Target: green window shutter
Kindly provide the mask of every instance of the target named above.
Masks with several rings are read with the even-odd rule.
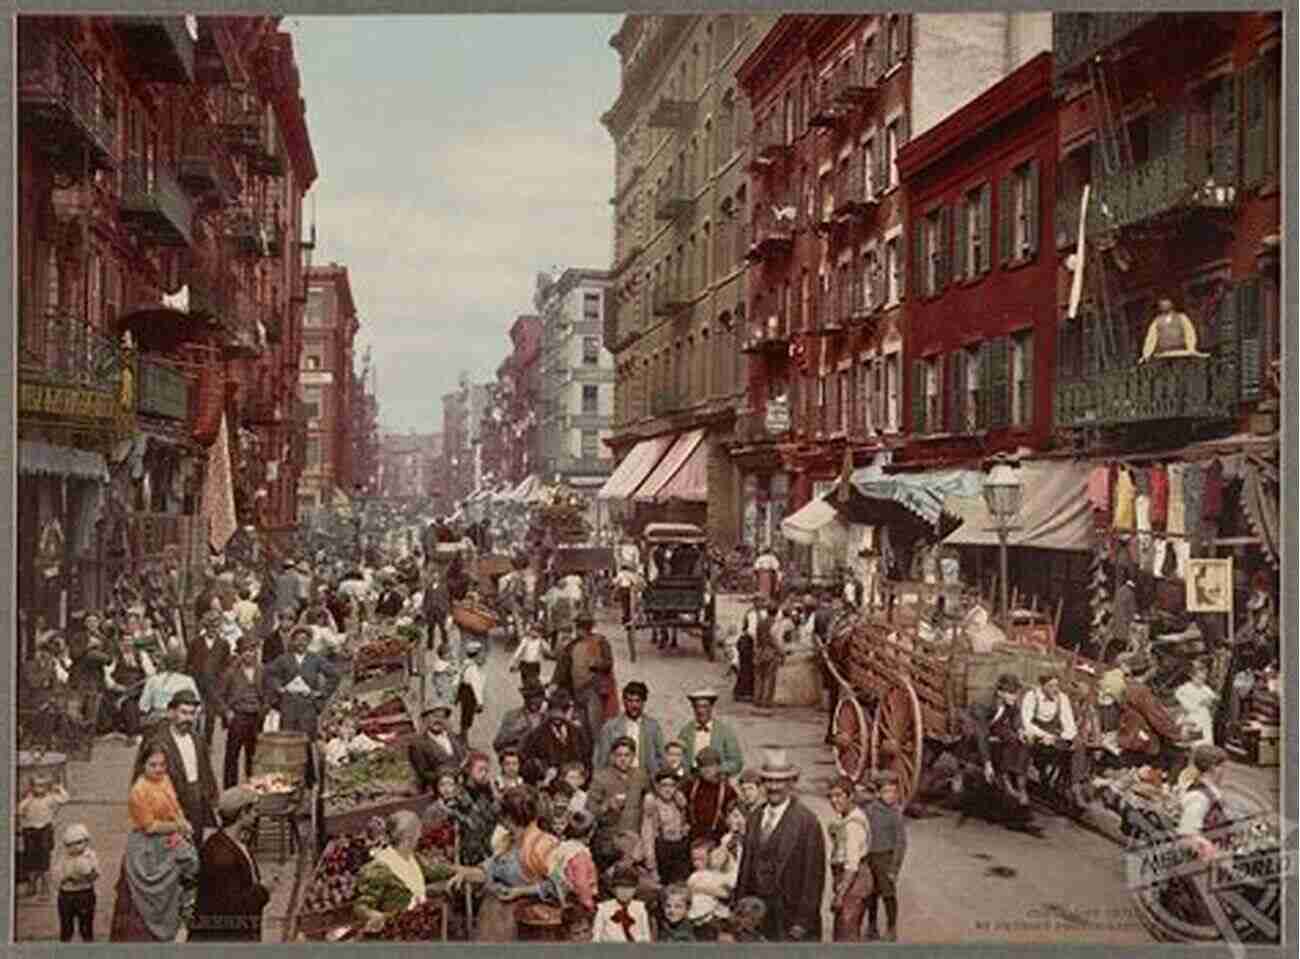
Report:
[[[976,414],[976,425],[978,430],[986,430],[990,428],[992,418],[991,409],[991,375],[992,365],[991,354],[993,341],[984,341],[980,345],[977,355],[978,369],[978,392]]]
[[[992,225],[991,208],[992,186],[990,182],[981,187],[980,202],[979,227],[981,234],[981,239],[979,253],[979,263],[974,265],[976,274],[982,274],[989,271],[992,257],[991,252]]]
[[[914,360],[912,368],[911,401],[911,432],[918,435],[927,433],[925,394],[925,363],[919,360]]]
[[[925,227],[927,218],[923,216],[917,218],[913,225],[912,270],[913,283],[912,288],[913,294],[916,300],[921,300],[926,292],[924,281],[926,272],[925,239]]]
[[[937,285],[940,290],[945,287],[952,281],[953,211],[952,205],[944,205],[940,211],[939,232],[939,272]]]
[[[990,412],[989,427],[995,429],[1007,426],[1009,422],[1009,393],[1008,338],[1004,336],[994,339],[991,344],[989,358],[990,362],[989,381],[990,392],[989,407]]]
[[[1038,250],[1041,229],[1039,175],[1040,165],[1038,160],[1034,159],[1028,165],[1028,257],[1034,257]]]
[[[1235,74],[1220,80],[1212,97],[1213,141],[1213,176],[1217,183],[1236,183],[1239,171],[1238,150],[1238,110],[1241,74]]]
[[[1007,264],[1012,258],[1012,229],[1014,213],[1012,202],[1012,176],[1008,174],[1000,179],[998,184],[999,194],[998,222],[999,234],[999,251],[1000,259],[1003,265]]]
[[[1245,281],[1237,286],[1237,322],[1240,339],[1239,361],[1241,376],[1241,400],[1256,400],[1260,395],[1263,373],[1263,341],[1262,302],[1260,282],[1256,277]]]
[[[1023,393],[1025,400],[1021,425],[1028,427],[1033,425],[1034,421],[1035,402],[1034,395],[1034,341],[1033,332],[1024,334],[1022,341],[1023,347]]]
[[[1249,65],[1243,75],[1244,95],[1244,113],[1243,186],[1250,187],[1257,186],[1264,177],[1268,156],[1268,128],[1266,102],[1265,72],[1263,63],[1257,62]]]
[[[952,433],[958,431],[957,421],[959,408],[957,386],[961,357],[961,350],[949,353],[944,366],[945,379],[943,385],[943,391],[946,398],[946,415],[944,420],[946,431]]]
[[[956,222],[956,235],[954,239],[954,264],[953,279],[959,281],[964,278],[967,272],[966,256],[967,252],[967,240],[970,230],[978,224],[972,224],[969,214],[968,205],[964,199],[958,202]]]

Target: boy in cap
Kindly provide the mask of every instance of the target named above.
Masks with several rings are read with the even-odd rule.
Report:
[[[452,707],[448,704],[434,704],[423,711],[422,718],[424,727],[422,735],[412,740],[408,746],[408,756],[423,792],[434,791],[437,785],[437,775],[440,768],[447,765],[460,769],[466,758],[468,751],[463,739],[448,732],[448,723],[452,714]]]
[[[866,899],[867,930],[866,939],[878,940],[877,907],[879,899],[884,899],[887,924],[885,939],[896,942],[898,913],[897,890],[897,877],[903,863],[907,847],[906,828],[897,773],[887,770],[876,774],[877,797],[866,806],[865,812],[869,827],[869,849],[865,862],[871,872],[874,888]]]
[[[641,821],[641,835],[649,867],[655,869],[661,885],[686,881],[690,874],[690,833],[682,796],[678,789],[677,779],[669,769],[661,769],[654,778],[654,793],[645,797]]]
[[[639,877],[633,869],[620,868],[612,876],[614,898],[602,901],[598,906],[593,921],[592,942],[653,942],[648,913],[644,904],[636,899]]]
[[[721,774],[721,754],[711,746],[701,751],[696,758],[697,774],[683,785],[681,791],[686,803],[686,812],[692,840],[704,837],[719,841],[726,828],[725,812],[738,798],[736,791]]]
[[[91,846],[89,831],[83,823],[73,823],[64,829],[62,854],[57,857],[53,869],[54,878],[58,889],[57,907],[60,923],[60,942],[71,942],[75,931],[79,931],[83,942],[94,942],[94,917],[97,899],[96,884],[100,874],[97,854]]]

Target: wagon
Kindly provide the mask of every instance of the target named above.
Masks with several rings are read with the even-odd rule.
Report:
[[[651,629],[660,641],[675,640],[678,631],[700,633],[706,657],[713,660],[716,629],[716,596],[712,582],[712,562],[709,556],[707,537],[699,527],[683,523],[651,523],[643,531],[644,551],[656,567],[657,576],[642,589],[637,615],[626,627],[630,657],[636,661],[635,634],[638,629]]]
[[[822,649],[825,665],[842,692],[833,718],[833,748],[839,773],[857,782],[868,772],[892,771],[897,774],[901,798],[906,802],[916,794],[926,770],[941,754],[958,746],[966,733],[966,707],[991,695],[999,675],[1009,673],[1034,684],[1041,673],[1050,670],[1060,675],[1063,692],[1077,704],[1088,700],[1105,667],[1045,644],[1040,630],[1030,634],[1011,629],[1008,643],[989,652],[974,652],[960,641],[955,625],[940,644],[922,641],[916,618],[905,606],[892,619],[883,613],[840,620],[828,650]],[[891,584],[896,592],[912,591],[920,596],[937,589],[926,584]]]

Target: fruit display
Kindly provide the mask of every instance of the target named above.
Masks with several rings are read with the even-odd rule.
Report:
[[[416,851],[434,861],[451,862],[455,848],[456,830],[454,822],[448,818],[442,818],[424,826]]]
[[[244,785],[261,795],[280,795],[292,793],[301,786],[301,778],[281,773],[268,773],[252,777]]]
[[[390,918],[374,938],[389,941],[440,941],[443,937],[443,922],[445,906],[441,900],[434,899],[425,901]]]
[[[401,734],[414,731],[415,723],[410,709],[401,693],[381,691],[364,696],[335,695],[323,711],[319,725],[320,737],[326,741],[342,734],[345,724],[350,725],[353,733],[364,732],[373,738],[389,738],[391,734]]]
[[[298,914],[312,914],[350,907],[355,897],[355,880],[363,866],[370,861],[370,851],[374,847],[364,834],[336,837],[329,842],[321,856],[311,880],[304,888]]]
[[[354,658],[354,670],[359,671],[372,664],[406,658],[409,654],[412,645],[400,636],[390,635],[363,643],[356,651]]]

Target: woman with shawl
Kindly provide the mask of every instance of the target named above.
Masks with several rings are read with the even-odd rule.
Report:
[[[389,842],[371,853],[372,861],[364,866],[358,875],[354,909],[367,934],[379,933],[393,916],[421,905],[427,900],[430,884],[449,881],[448,888],[453,889],[462,881],[481,881],[483,874],[479,869],[429,861],[416,854],[422,830],[420,818],[413,812],[404,809],[391,815],[386,822]]]
[[[476,942],[507,942],[538,937],[532,930],[547,929],[560,936],[564,906],[574,901],[593,911],[596,881],[588,847],[579,837],[563,841],[542,829],[538,822],[538,798],[532,787],[511,788],[501,799],[500,823],[504,828],[494,840],[495,853],[485,864],[488,887],[477,921]]]
[[[128,798],[128,813],[132,824],[118,884],[110,937],[111,941],[173,942],[192,910],[197,886],[199,862],[191,825],[186,819],[167,771],[166,753],[160,745],[147,749]]]

